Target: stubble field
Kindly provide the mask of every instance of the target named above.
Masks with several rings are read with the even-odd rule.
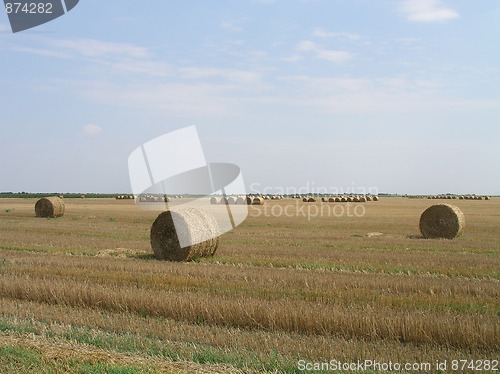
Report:
[[[293,199],[266,202],[264,206],[251,206],[249,216],[241,226],[223,235],[216,256],[189,263],[171,263],[154,260],[149,243],[149,230],[158,213],[139,209],[132,202],[108,199],[66,199],[66,215],[57,219],[34,218],[34,199],[0,199],[0,367],[23,373],[27,365],[49,371],[114,372],[300,372],[297,362],[312,362],[372,360],[379,362],[424,363],[457,359],[498,360],[500,349],[500,198],[484,201],[452,200],[465,214],[466,226],[464,236],[451,240],[427,240],[421,238],[418,226],[420,214],[436,200],[393,198],[363,203],[364,211],[338,203],[303,203]]]

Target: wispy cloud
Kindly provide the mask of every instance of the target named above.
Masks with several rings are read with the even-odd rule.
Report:
[[[43,56],[62,58],[82,58],[107,60],[124,61],[129,60],[144,61],[150,59],[151,55],[148,48],[126,43],[116,43],[93,39],[55,39],[39,38],[37,41],[37,47],[25,46],[20,44],[9,48],[14,51],[30,53]]]
[[[221,115],[241,113],[242,109],[241,100],[236,99],[242,94],[240,85],[200,82],[162,82],[152,81],[147,83],[103,81],[90,81],[72,82],[71,84],[77,93],[87,99],[104,104],[129,108],[139,108],[150,113],[168,113],[172,115],[184,115],[189,113],[189,116]]]
[[[240,32],[244,29],[235,21],[227,20],[222,22],[221,23],[221,27],[226,30],[228,31],[235,32]]]
[[[175,69],[169,64],[163,62],[146,59],[130,59],[126,60],[122,60],[110,63],[111,72],[118,74],[134,74],[139,75],[143,77],[167,77],[175,75]]]
[[[100,134],[103,130],[100,126],[93,124],[88,124],[84,126],[83,126],[82,130],[84,134],[90,136],[94,136]]]
[[[147,48],[141,47],[126,43],[115,43],[92,39],[59,39],[57,40],[52,40],[48,42],[49,45],[63,51],[71,51],[87,57],[95,57],[108,56],[110,55],[122,57],[143,58],[150,57]]]
[[[351,40],[360,40],[361,36],[360,35],[356,33],[344,32],[336,32],[328,31],[322,28],[316,28],[312,33],[313,36],[321,38],[335,38]]]
[[[337,64],[342,64],[346,62],[353,57],[352,53],[346,51],[326,49],[321,47],[316,43],[312,41],[308,40],[304,40],[299,43],[296,47],[296,51],[303,52],[312,53],[317,58],[333,62]]]
[[[460,17],[459,13],[454,9],[445,5],[439,0],[402,0],[398,6],[399,11],[405,15],[408,20],[416,22],[442,22]]]
[[[66,52],[53,49],[49,48],[37,48],[18,46],[12,47],[13,51],[29,53],[41,56],[50,57],[62,58],[66,58],[66,59],[71,57],[70,54],[66,53]]]
[[[295,75],[282,77],[279,81],[279,86],[286,90],[286,94],[263,96],[255,99],[269,104],[293,107],[312,108],[320,113],[397,113],[410,113],[422,111],[454,111],[459,108],[463,110],[480,110],[498,107],[498,100],[471,100],[458,97],[443,96],[440,85],[437,81],[416,79],[399,76],[389,76],[377,78],[368,77],[358,78],[348,76],[335,78],[324,76]]]

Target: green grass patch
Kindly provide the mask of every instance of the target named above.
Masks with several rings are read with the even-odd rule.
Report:
[[[43,353],[34,348],[27,348],[12,345],[8,346],[0,346],[0,366],[4,372],[13,373],[41,373],[68,372],[86,374],[126,374],[153,373],[152,369],[133,365],[119,365],[103,362],[92,362],[83,360],[69,359],[49,359],[43,355]]]
[[[158,339],[154,337],[141,337],[131,333],[116,333],[82,327],[68,326],[61,330],[61,326],[45,322],[28,320],[15,320],[3,317],[3,321],[0,320],[0,331],[16,333],[22,335],[32,334],[49,338],[63,339],[74,343],[83,344],[107,351],[111,351],[134,355],[157,357],[163,357],[175,361],[190,361],[201,364],[213,364],[230,365],[244,370],[249,368],[260,371],[298,373],[296,366],[296,360],[281,355],[277,352],[259,353],[249,350],[240,350],[234,352],[219,348],[196,343],[168,341]],[[134,371],[71,371],[85,373],[144,373],[137,368],[133,368]],[[102,366],[107,370],[124,370],[128,368]],[[95,366],[88,369],[101,370],[100,366]],[[78,370],[85,363],[79,362]],[[35,372],[44,372],[42,369]]]

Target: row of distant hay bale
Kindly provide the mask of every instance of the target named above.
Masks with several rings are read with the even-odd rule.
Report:
[[[118,195],[114,198],[116,198],[116,200],[126,200],[135,199],[135,196],[133,195]]]
[[[160,203],[169,202],[170,200],[170,198],[165,195],[163,196],[145,195],[143,195],[139,197],[139,202],[142,203],[147,202]]]
[[[264,196],[260,196],[265,200],[280,200],[284,198],[284,196],[282,195],[262,195]]]
[[[311,197],[311,194],[297,194],[293,195],[294,194],[288,196],[288,197],[293,199],[293,198],[297,199],[301,199]]]
[[[210,204],[214,205],[218,204],[229,205],[264,205],[265,198],[261,196],[224,196],[220,197],[216,196],[212,196],[210,199]]]
[[[444,199],[449,200],[453,199],[466,200],[490,200],[491,198],[490,196],[486,196],[466,195],[458,195],[460,196],[454,195],[436,195],[434,196],[428,196],[427,199]]]
[[[337,196],[333,197],[321,197],[321,202],[326,202],[333,203],[338,202],[342,203],[349,202],[362,202],[377,201],[379,200],[378,196]],[[308,196],[310,197],[303,197],[302,200],[304,202],[316,202],[316,198],[312,196]]]

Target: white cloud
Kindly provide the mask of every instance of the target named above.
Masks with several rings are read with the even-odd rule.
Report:
[[[316,58],[317,58],[333,62],[337,64],[342,64],[346,62],[354,56],[350,52],[339,50],[333,50],[325,49],[321,47],[314,42],[307,40],[301,42],[297,45],[296,49],[301,52],[309,52],[314,54]]]
[[[321,38],[335,38],[353,40],[360,40],[361,38],[360,34],[345,32],[334,32],[328,31],[322,28],[316,28],[312,33],[313,36]]]
[[[37,47],[17,45],[11,47],[12,51],[24,52],[47,57],[66,58],[86,57],[95,60],[99,59],[103,62],[108,61],[117,61],[127,63],[134,61],[139,61],[143,62],[152,58],[148,48],[126,43],[115,43],[92,39],[53,39],[41,38]]]
[[[135,74],[140,75],[144,77],[150,76],[151,77],[166,77],[173,76],[175,73],[174,68],[170,65],[166,63],[162,62],[145,59],[132,59],[130,60],[122,60],[115,62],[110,65],[112,72],[118,74]]]
[[[255,100],[269,104],[293,107],[312,108],[319,113],[402,113],[444,111],[454,112],[459,109],[464,110],[482,110],[498,107],[498,100],[470,100],[457,97],[447,97],[442,95],[439,83],[434,81],[414,79],[400,76],[390,76],[378,78],[332,77],[323,76],[317,77],[303,75],[301,76],[285,76],[280,79],[280,85],[286,93],[272,96],[263,95]]]
[[[61,39],[57,40],[53,40],[49,41],[49,44],[54,47],[64,50],[76,52],[87,57],[93,57],[109,55],[121,57],[144,58],[149,56],[149,51],[145,48],[125,43],[114,43],[91,39]]]
[[[313,51],[318,49],[318,48],[317,44],[311,41],[305,40],[306,41],[302,41],[296,46],[297,50],[302,51]]]
[[[40,48],[23,47],[19,46],[16,46],[11,49],[18,52],[24,52],[47,57],[66,58],[70,58],[70,55],[64,52],[55,50],[54,49]]]
[[[138,83],[124,82],[120,83],[109,81],[87,81],[79,83],[75,90],[86,98],[96,102],[128,108],[140,108],[151,113],[169,113],[170,115],[189,114],[189,116],[224,115],[228,114],[241,113],[241,100],[238,100],[238,95],[241,95],[241,85],[237,84],[208,83],[196,82],[166,82],[154,81]]]
[[[399,10],[406,16],[408,20],[416,22],[438,22],[445,21],[457,18],[461,15],[455,10],[446,6],[439,0],[402,0],[399,4]]]
[[[103,129],[100,126],[92,124],[88,124],[84,126],[83,127],[82,129],[84,134],[87,135],[92,136],[97,135],[101,133]]]
[[[233,21],[224,21],[221,23],[221,27],[226,30],[228,31],[235,32],[241,32],[243,29],[237,22]]]
[[[342,64],[348,60],[352,57],[351,53],[345,51],[327,50],[326,50],[321,49],[316,51],[317,56],[318,58],[333,62],[338,64]]]

